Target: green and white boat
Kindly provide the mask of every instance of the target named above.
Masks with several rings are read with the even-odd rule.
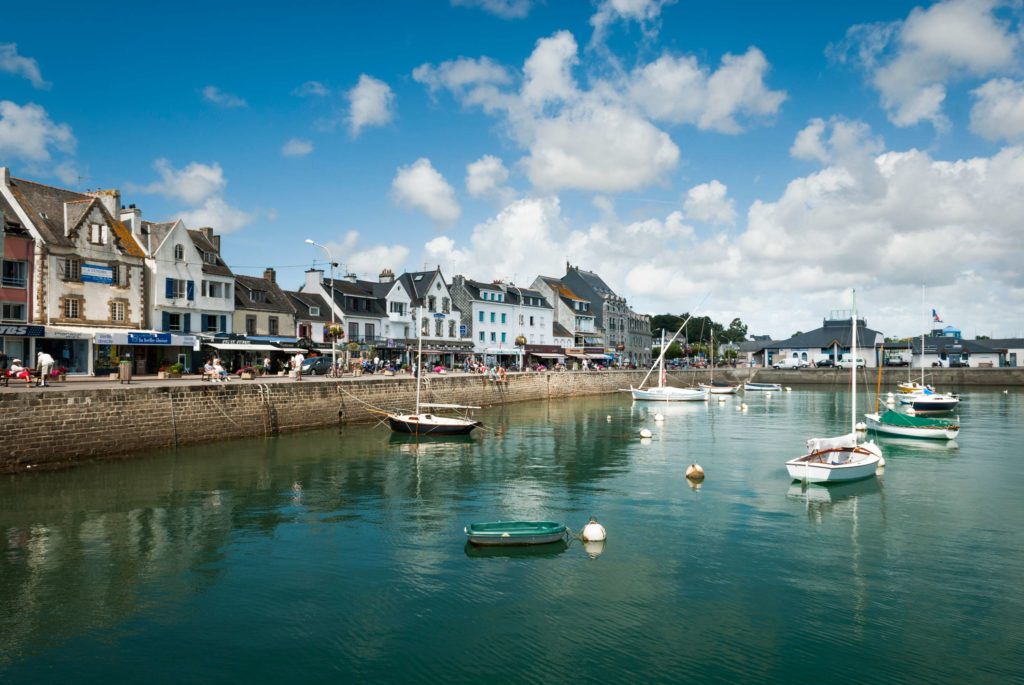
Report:
[[[514,546],[546,544],[563,540],[568,532],[564,524],[551,521],[499,521],[497,522],[483,522],[470,524],[463,529],[471,544],[483,546]]]
[[[888,410],[884,414],[870,413],[865,415],[869,429],[875,432],[906,437],[932,439],[951,440],[957,437],[960,427],[958,420],[943,418],[931,418],[908,415],[894,410]]]

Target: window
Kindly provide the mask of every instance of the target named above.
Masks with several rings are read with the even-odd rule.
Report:
[[[269,335],[278,335],[278,318],[274,316],[268,317],[268,331]]]
[[[495,322],[496,318],[495,312],[491,311],[493,312],[490,312],[490,322],[493,323]]]
[[[478,318],[479,322],[484,322],[484,313],[482,310],[478,312]]]
[[[507,336],[506,332],[502,332],[501,335],[501,342],[504,343],[507,341]]]
[[[203,252],[203,261],[208,264],[215,265],[217,264],[216,254],[212,252]]]
[[[359,327],[357,322],[349,322],[348,329],[348,338],[351,343],[353,341],[358,342],[359,334]]]
[[[309,311],[310,316],[319,316],[320,314],[320,308],[317,306],[310,306]]]
[[[450,305],[450,299],[445,296],[442,300],[442,312],[447,314],[451,312]]]
[[[448,337],[452,338],[456,337],[456,320],[449,320],[448,331]]]
[[[174,249],[174,261],[184,261],[184,248],[182,244],[175,244]]]
[[[267,295],[266,291],[256,290],[252,290],[249,294],[249,298],[251,302],[263,303],[267,301]]]
[[[395,301],[389,303],[389,312],[397,314],[401,316],[405,314],[405,303],[401,302],[393,302]]]
[[[485,340],[485,333],[482,331],[480,331],[479,334],[479,340],[480,342],[484,342]]]
[[[443,336],[443,326],[444,322],[443,319],[436,319],[435,322],[435,334],[438,338]]]
[[[245,325],[246,335],[255,335],[257,328],[257,320],[255,316],[246,316]]]
[[[219,332],[218,320],[218,316],[214,315],[203,315],[203,327],[202,325],[203,332],[210,333],[214,333]]]
[[[227,284],[212,281],[208,281],[208,296],[212,298],[220,298],[224,296],[223,294],[228,286]]]
[[[534,326],[534,316],[530,316],[529,319],[529,324],[531,327]]]
[[[208,294],[208,283],[205,279],[201,281],[201,295],[205,298]]]
[[[69,297],[64,299],[63,304],[63,310],[64,318],[71,319],[77,319],[81,317],[82,305],[82,298]]]
[[[436,312],[436,297],[432,295],[428,297],[428,309],[432,312]]]
[[[367,341],[373,341],[375,338],[375,324],[369,323],[364,323],[364,330]]]
[[[3,287],[8,287],[23,288],[27,287],[27,261],[17,261],[3,260],[2,269],[2,280],[0,283]]]
[[[429,320],[426,316],[421,319],[421,331],[422,335],[429,335]]]
[[[125,322],[127,318],[127,302],[121,300],[110,301],[110,320],[113,322]]]
[[[232,287],[230,283],[224,283],[223,286],[223,297],[226,299],[232,299]]]
[[[106,244],[107,240],[107,226],[100,224],[95,223],[90,224],[89,237],[89,242],[95,244]]]
[[[167,317],[169,331],[182,331],[183,329],[182,325],[183,317],[181,313],[169,313]]]
[[[496,342],[496,333],[492,331],[491,333],[490,331],[490,341],[492,342]]]
[[[117,287],[128,287],[129,283],[129,269],[128,265],[116,263],[111,265],[112,271],[112,284]]]
[[[73,257],[67,257],[62,260],[63,281],[81,281],[81,260]]]
[[[185,298],[187,292],[186,281],[181,279],[168,279],[169,283],[168,292],[168,297],[171,299],[176,299]]]
[[[26,305],[23,303],[10,303],[4,302],[0,311],[0,319],[7,321],[18,321],[20,322],[27,321],[26,310]]]
[[[506,323],[506,313],[501,313],[501,323],[504,324]]]

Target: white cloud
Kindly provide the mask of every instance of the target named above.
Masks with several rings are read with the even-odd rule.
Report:
[[[454,190],[445,179],[432,165],[429,159],[421,158],[411,165],[399,168],[392,184],[392,194],[398,204],[422,211],[439,227],[445,227],[455,222],[460,215],[461,210],[455,198]]]
[[[630,99],[654,119],[676,123],[692,124],[703,130],[713,130],[725,133],[737,133],[743,130],[737,116],[753,118],[775,115],[786,98],[786,92],[767,89],[764,79],[769,67],[763,52],[752,46],[744,55],[725,54],[719,68],[713,72],[699,64],[695,57],[676,57],[666,54],[654,62],[635,69],[627,86]]]
[[[512,201],[515,191],[507,185],[509,174],[501,159],[490,155],[485,156],[467,166],[466,185],[467,190],[473,197],[493,200],[503,205],[507,204]]]
[[[658,32],[658,20],[663,7],[676,1],[674,0],[602,0],[590,21],[594,30],[591,42],[592,46],[603,44],[606,39],[608,30],[612,24],[618,21],[639,23],[643,33],[649,37],[653,37]]]
[[[862,160],[880,153],[884,148],[884,141],[873,133],[865,123],[846,119],[842,117],[833,117],[827,122],[820,118],[813,118],[805,128],[798,133],[789,151],[792,156],[799,159],[818,161],[824,163],[840,161],[848,165],[854,160]],[[827,129],[831,129],[831,133],[826,140],[825,136]]]
[[[389,267],[396,273],[401,273],[407,262],[410,248],[399,244],[380,244],[361,247],[361,235],[359,231],[349,229],[340,240],[331,240],[326,242],[326,246],[334,257],[341,263],[342,269],[358,275],[367,280],[376,280],[381,270]],[[343,275],[337,268],[335,272],[336,277]]]
[[[533,52],[524,64],[524,81],[522,89],[522,99],[528,106],[543,107],[546,103],[570,100],[576,95],[577,89],[572,74],[572,69],[578,62],[576,41],[568,31],[560,31],[551,37],[539,39]]]
[[[488,58],[470,59],[461,57],[455,60],[443,62],[437,66],[424,64],[414,69],[412,75],[414,80],[425,85],[433,97],[441,90],[448,90],[466,106],[480,106],[489,113],[508,108],[514,104],[515,98],[502,92],[500,88],[509,84],[514,80],[509,70]]]
[[[0,43],[0,72],[6,73],[28,79],[35,89],[47,90],[51,87],[50,83],[43,79],[39,66],[35,59],[19,55],[16,43]]]
[[[319,97],[325,97],[330,94],[330,90],[323,83],[316,81],[307,81],[297,88],[295,89],[294,94],[301,97],[306,97],[310,96]]]
[[[736,212],[733,199],[727,197],[727,187],[717,180],[713,180],[708,183],[700,184],[687,190],[684,208],[687,218],[708,223],[721,224],[734,224],[736,220]]]
[[[943,111],[947,85],[952,81],[981,77],[1012,68],[1021,39],[1019,34],[998,16],[999,3],[992,0],[945,0],[924,8],[914,8],[904,21],[884,24],[856,25],[848,30],[845,41],[837,46],[830,46],[829,53],[844,62],[850,52],[857,52],[853,60],[863,67],[877,90],[891,121],[898,126],[910,126],[926,120],[942,130],[950,124]]]
[[[393,118],[394,94],[388,84],[362,73],[356,86],[349,91],[346,96],[350,105],[348,120],[350,132],[353,137],[357,137],[365,126],[381,126],[390,122]]]
[[[311,141],[307,139],[291,138],[281,147],[281,154],[290,157],[302,157],[308,155],[313,151],[314,147]]]
[[[8,157],[34,162],[48,162],[51,158],[51,149],[70,154],[75,150],[76,142],[70,126],[66,124],[57,124],[52,121],[43,107],[32,103],[22,106],[7,100],[0,100],[0,158]]]
[[[971,130],[989,140],[1019,140],[1024,138],[1024,82],[1003,78],[991,80],[972,92],[976,101],[971,111],[970,122]]]
[[[188,227],[214,227],[218,233],[225,234],[235,232],[239,230],[256,218],[256,214],[239,209],[230,205],[220,196],[208,197],[201,205],[188,210],[180,212],[178,216]]]
[[[215,162],[209,165],[197,162],[193,162],[181,169],[174,169],[169,160],[162,158],[154,161],[154,167],[160,176],[160,180],[147,185],[135,188],[140,192],[159,194],[191,204],[198,204],[210,197],[223,191],[226,186],[226,180],[219,164]]]
[[[516,19],[525,18],[529,13],[533,4],[533,0],[451,0],[452,6],[476,7],[504,19]]]
[[[222,91],[217,86],[209,85],[202,89],[202,95],[204,100],[217,106],[225,109],[246,107],[248,102],[236,95]]]

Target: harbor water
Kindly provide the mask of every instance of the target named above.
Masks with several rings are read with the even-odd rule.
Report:
[[[365,425],[169,450],[57,472],[0,477],[0,683],[271,683],[408,682],[1006,683],[1024,680],[1024,392],[965,392],[959,412],[964,429],[954,443],[878,437],[888,463],[881,477],[850,484],[805,487],[790,481],[783,462],[803,453],[806,438],[849,431],[849,394],[831,389],[795,388],[789,392],[728,397],[724,402],[634,405],[625,394],[497,407],[478,412],[486,427],[470,437],[418,441]],[[466,545],[463,527],[473,521],[554,519],[579,530],[592,514],[608,529],[606,544],[480,550]],[[698,488],[683,477],[694,461],[708,474]]]

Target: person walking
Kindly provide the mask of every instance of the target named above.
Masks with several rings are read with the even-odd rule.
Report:
[[[305,358],[302,352],[296,352],[292,360],[292,362],[295,372],[295,379],[297,382],[301,381],[302,365],[305,360]]]
[[[39,351],[37,354],[37,368],[39,371],[39,378],[37,385],[43,387],[47,386],[47,379],[49,378],[55,364],[53,357],[45,351]]]

